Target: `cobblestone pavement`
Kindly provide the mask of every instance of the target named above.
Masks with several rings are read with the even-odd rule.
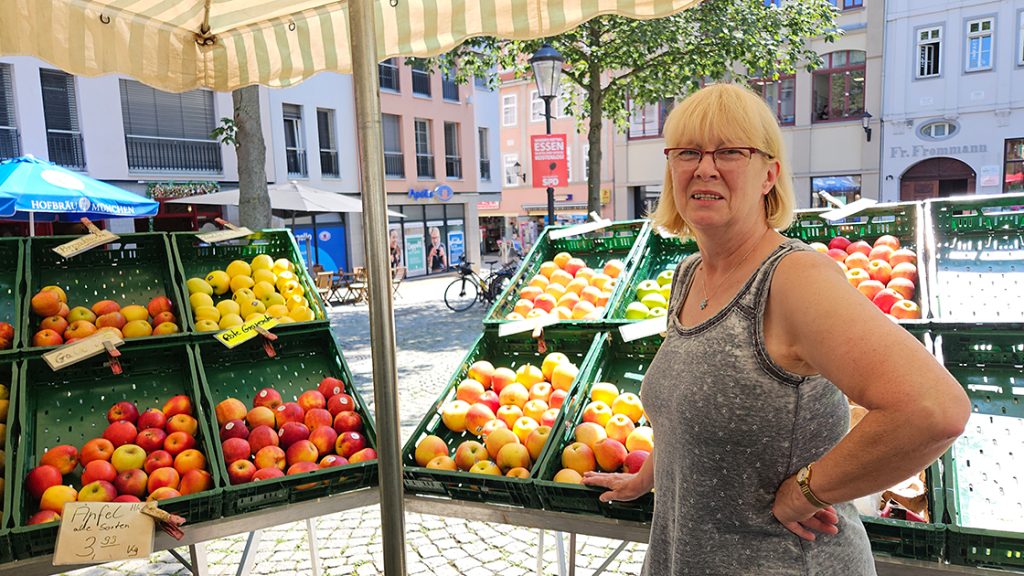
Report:
[[[463,313],[451,313],[443,303],[443,291],[451,277],[407,281],[401,285],[395,306],[402,439],[407,439],[483,329],[480,322],[486,310],[479,305]],[[410,575],[518,576],[536,573],[539,530],[409,513],[406,517],[407,568]],[[320,517],[315,520],[321,574],[369,576],[383,573],[379,507],[373,506]],[[331,325],[361,394],[372,408],[373,400],[368,311],[367,305],[337,306],[331,312]],[[305,522],[281,525],[264,531],[252,573],[258,575],[311,574],[311,567]],[[169,553],[152,554],[148,562],[137,561],[114,563],[73,572],[81,576],[109,576],[131,574],[184,575],[189,573]],[[244,534],[205,543],[210,575],[228,575],[236,572],[245,542]],[[591,576],[620,542],[608,539],[580,536],[577,542],[577,575]],[[631,543],[603,573],[615,576],[639,574],[646,545]],[[548,532],[542,556],[544,575],[559,573],[554,535]]]

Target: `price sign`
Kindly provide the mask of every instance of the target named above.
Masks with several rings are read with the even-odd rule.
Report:
[[[199,234],[196,234],[196,237],[205,243],[211,244],[244,237],[251,235],[255,233],[246,227],[239,227],[239,228],[223,230]]]
[[[560,321],[559,316],[552,314],[540,317],[502,323],[499,327],[499,337],[503,337],[524,332],[528,332],[540,328],[552,325]]]
[[[53,248],[54,252],[67,259],[96,247],[119,239],[119,236],[107,230],[98,230],[98,231],[75,239],[69,242]]]
[[[56,371],[81,361],[103,353],[107,351],[106,342],[110,343],[115,347],[123,344],[124,340],[110,331],[102,331],[71,344],[66,344],[42,356],[52,370]]]
[[[563,229],[557,230],[553,230],[548,236],[553,240],[555,240],[586,233],[598,230],[606,227],[612,224],[613,220],[601,218],[595,211],[590,214],[593,221]]]
[[[235,327],[224,330],[215,334],[216,339],[230,349],[257,336],[259,333],[257,327],[267,330],[277,325],[279,321],[267,314],[260,316]]]
[[[661,334],[667,332],[667,316],[661,316],[621,326],[619,330],[622,338],[624,342],[629,342],[657,334]]]
[[[118,560],[146,558],[152,553],[155,523],[153,518],[142,513],[145,503],[70,502],[65,505],[57,538],[53,561],[54,565],[102,563]]]

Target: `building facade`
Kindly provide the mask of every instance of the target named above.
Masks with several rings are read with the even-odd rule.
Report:
[[[917,200],[963,194],[994,194],[1024,191],[1024,1],[890,0],[887,4],[886,27],[885,86],[882,164],[882,198],[887,201]]]

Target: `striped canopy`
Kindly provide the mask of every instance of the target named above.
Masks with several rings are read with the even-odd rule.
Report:
[[[308,0],[0,0],[0,55],[31,55],[81,77],[119,72],[165,91],[179,92],[202,87],[225,91],[252,84],[281,87],[293,85],[320,71],[351,72],[348,24],[348,1]],[[663,17],[694,5],[700,0],[362,0],[376,3],[378,57],[435,55],[449,50],[468,38],[483,35],[514,39],[531,39],[556,35],[600,14],[612,13],[639,19]]]

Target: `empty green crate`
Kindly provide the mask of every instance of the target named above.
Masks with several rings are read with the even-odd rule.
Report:
[[[598,515],[627,521],[650,522],[653,514],[654,501],[653,494],[649,493],[633,501],[602,503],[598,498],[606,489],[552,481],[553,476],[562,468],[561,457],[564,448],[574,442],[574,428],[582,422],[583,412],[589,401],[592,385],[597,382],[608,382],[616,385],[620,393],[630,392],[639,395],[643,376],[662,343],[662,337],[651,337],[624,343],[616,333],[600,333],[598,337],[598,348],[580,375],[577,400],[571,410],[565,414],[560,427],[554,430],[540,461],[536,484],[544,509],[562,512]],[[645,417],[638,424],[647,425]]]
[[[195,277],[204,278],[212,270],[224,270],[234,260],[243,260],[248,263],[256,256],[266,254],[275,259],[284,258],[294,263],[296,277],[304,291],[304,296],[315,316],[313,321],[295,323],[299,325],[312,325],[325,324],[327,320],[326,310],[314,283],[305,267],[305,262],[290,230],[284,229],[270,229],[259,231],[244,238],[211,244],[201,242],[194,232],[182,232],[170,234],[170,240],[174,252],[182,294],[188,299],[189,293],[186,283],[189,278]],[[184,315],[191,331],[195,331],[195,319],[190,306],[186,305]],[[230,291],[225,295],[214,300],[231,297]]]
[[[179,293],[166,234],[159,233],[122,234],[118,240],[92,249],[67,259],[55,253],[52,249],[79,237],[75,236],[35,237],[28,239],[26,260],[27,266],[22,325],[22,348],[31,351],[43,351],[45,347],[31,347],[32,337],[40,319],[31,313],[31,299],[43,286],[56,285],[66,292],[69,308],[82,306],[89,308],[100,300],[113,300],[123,307],[132,304],[146,306],[153,297],[165,296],[172,301],[180,333],[171,335],[147,337],[146,341],[165,341],[178,338],[187,330],[181,314],[188,306]]]
[[[1024,322],[1024,242],[1024,195],[1000,195],[996,196],[936,200],[925,203],[932,248],[927,273],[932,318],[944,321],[967,322]]]
[[[0,238],[0,261],[4,264],[0,269],[0,322],[9,323],[15,330],[14,338],[9,344],[9,348],[0,351],[0,356],[14,353],[21,348],[23,340],[22,336],[23,328],[21,320],[23,301],[24,241],[19,238]]]
[[[420,495],[443,496],[458,500],[512,505],[530,508],[541,508],[540,501],[533,484],[539,469],[538,463],[533,464],[530,478],[513,478],[424,468],[417,465],[414,454],[416,445],[427,435],[437,435],[447,443],[450,456],[463,441],[480,439],[468,432],[454,433],[442,423],[441,408],[446,402],[454,399],[457,385],[467,378],[470,366],[477,361],[490,361],[495,368],[506,367],[516,370],[524,364],[532,364],[540,368],[547,353],[562,352],[583,372],[586,360],[598,345],[593,333],[565,328],[546,328],[544,335],[546,352],[538,352],[538,342],[527,333],[500,338],[495,330],[486,330],[476,341],[443,391],[413,432],[403,449],[404,483],[407,492]],[[578,375],[571,386],[553,430],[572,404],[580,380]]]
[[[949,558],[952,563],[1018,569],[1024,568],[1024,524],[1021,513],[1024,508],[1024,493],[1021,489],[1020,453],[1024,450],[1024,391],[1024,330],[1017,326],[997,330],[975,325],[949,325],[935,329],[938,354],[947,368],[963,386],[972,403],[972,415],[964,433],[944,456],[946,501],[950,519],[948,536]]]
[[[626,288],[608,316],[609,321],[615,323],[632,321],[626,319],[626,310],[630,303],[635,301],[637,288],[642,281],[656,278],[661,271],[674,269],[687,256],[697,252],[697,244],[691,240],[683,240],[674,236],[664,236],[657,231],[652,229],[646,238],[645,245],[638,258],[637,264],[626,281]]]
[[[921,308],[921,319],[929,319],[929,298],[930,284],[924,267],[926,238],[922,204],[914,202],[874,205],[844,219],[834,222],[830,222],[820,217],[826,210],[797,210],[793,224],[781,233],[788,237],[799,239],[807,243],[818,242],[827,245],[832,238],[843,236],[852,241],[863,240],[871,244],[881,235],[891,235],[899,239],[901,246],[915,251],[917,258],[918,278],[913,300]],[[925,320],[901,320],[901,324],[922,324]]]
[[[216,443],[202,406],[200,390],[195,377],[196,365],[192,351],[186,341],[172,342],[129,342],[119,347],[122,374],[114,375],[105,354],[90,358],[55,372],[39,357],[26,359],[20,372],[16,420],[10,434],[18,440],[12,499],[13,525],[11,540],[15,558],[24,559],[53,553],[59,523],[50,523],[26,526],[25,522],[37,509],[24,488],[24,480],[28,472],[39,464],[39,457],[50,447],[68,443],[80,450],[87,441],[101,436],[108,423],[106,417],[108,409],[119,401],[133,401],[141,412],[150,407],[160,408],[173,396],[186,395],[191,399],[194,417],[198,420],[197,446],[204,454],[215,486],[211,490],[160,501],[161,509],[185,517],[189,525],[220,518],[222,478],[217,466]],[[63,479],[80,489],[81,466]]]
[[[595,327],[603,323],[625,292],[625,279],[629,278],[644,246],[644,241],[649,230],[648,220],[634,220],[617,222],[596,231],[555,240],[550,239],[550,233],[567,227],[549,227],[545,229],[506,288],[488,312],[483,321],[485,326],[493,326],[505,322],[505,317],[514,310],[520,292],[539,271],[542,263],[552,259],[557,253],[566,252],[585,261],[587,265],[597,271],[602,269],[607,260],[618,259],[623,261],[624,267],[606,305],[605,314],[601,320],[569,320],[560,322],[561,325],[588,326]]]
[[[331,376],[344,381],[346,393],[353,397],[358,413],[362,416],[368,447],[376,449],[376,436],[372,418],[364,401],[353,384],[353,377],[328,327],[296,326],[274,330],[278,338],[273,343],[276,356],[269,358],[258,337],[231,349],[212,338],[196,343],[200,367],[200,379],[206,391],[209,425],[219,432],[214,407],[223,400],[233,397],[250,407],[257,392],[266,386],[278,391],[284,401],[294,401],[303,392],[310,389],[315,390],[324,377]],[[376,461],[362,462],[305,473],[234,485],[230,484],[222,453],[218,444],[216,462],[225,481],[224,510],[226,516],[241,514],[313,499],[376,485],[378,465]]]

